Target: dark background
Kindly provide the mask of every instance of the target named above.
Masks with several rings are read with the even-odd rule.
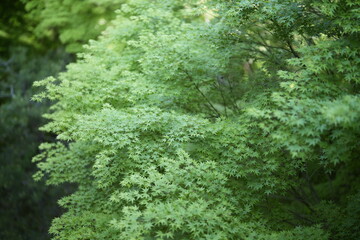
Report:
[[[53,141],[54,136],[44,134],[37,129],[45,122],[40,116],[49,108],[47,103],[35,103],[30,100],[35,91],[32,86],[33,82],[41,79],[50,75],[55,75],[64,69],[66,64],[74,57],[66,53],[58,41],[37,38],[30,32],[35,23],[26,18],[24,2],[13,0],[2,0],[0,6],[0,239],[17,240],[35,240],[49,239],[48,230],[52,219],[60,215],[61,211],[57,204],[57,199],[71,191],[69,186],[49,187],[43,182],[35,182],[31,177],[36,171],[36,165],[31,162],[32,157],[37,154],[39,143],[46,141]]]

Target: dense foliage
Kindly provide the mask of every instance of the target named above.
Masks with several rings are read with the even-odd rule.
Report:
[[[46,98],[54,101],[49,113],[44,115],[49,121],[41,130],[57,134],[57,143],[43,143],[39,148],[43,151],[34,159],[40,169],[35,178],[46,177],[49,184],[75,183],[79,186],[75,193],[60,200],[67,212],[53,221],[51,232],[56,240],[99,239],[210,239],[263,239],[292,240],[359,239],[360,233],[358,226],[360,205],[359,178],[359,78],[360,52],[359,39],[360,2],[356,0],[333,1],[327,0],[287,0],[261,1],[249,0],[205,1],[183,0],[129,0],[118,8],[116,18],[97,41],[91,41],[76,63],[68,65],[68,70],[57,78],[51,77],[37,83],[47,90],[33,98],[39,100]]]

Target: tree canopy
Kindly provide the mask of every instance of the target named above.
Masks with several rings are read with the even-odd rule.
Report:
[[[34,158],[39,168],[36,178],[46,177],[48,184],[75,183],[78,187],[75,193],[59,200],[67,212],[54,220],[50,230],[55,240],[99,239],[210,239],[256,239],[293,240],[358,239],[360,235],[358,227],[360,203],[359,180],[359,73],[360,58],[359,34],[360,2],[356,0],[333,1],[327,0],[260,0],[197,1],[193,0],[130,0],[126,1],[103,1],[106,6],[117,6],[116,17],[97,40],[90,41],[75,63],[69,64],[66,71],[57,77],[50,77],[35,84],[46,89],[33,100],[50,99],[53,103],[49,112],[43,116],[49,121],[41,130],[57,135],[57,141],[44,143],[39,147],[43,152]],[[86,32],[74,30],[71,19],[63,20],[61,11],[56,17],[62,42],[81,40]],[[50,1],[63,2],[62,7],[71,6],[76,13],[78,5],[65,1]],[[43,11],[46,22],[38,26],[46,26],[52,21]]]

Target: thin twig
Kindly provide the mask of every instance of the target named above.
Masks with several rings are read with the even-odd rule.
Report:
[[[225,116],[228,117],[227,110],[227,104],[222,90],[220,85],[218,83],[216,84],[215,82],[215,85],[218,89],[222,98],[224,106]]]
[[[211,102],[206,96],[200,89],[199,87],[195,82],[190,74],[185,70],[184,71],[186,75],[187,75],[189,79],[194,85],[197,90],[207,102],[212,110],[216,112],[217,116],[220,117],[221,115],[213,105]]]

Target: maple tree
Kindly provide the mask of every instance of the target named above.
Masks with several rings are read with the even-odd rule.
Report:
[[[35,178],[46,177],[49,184],[74,183],[78,185],[76,193],[59,200],[67,212],[54,221],[50,230],[55,239],[249,239],[357,239],[360,233],[357,227],[359,206],[359,109],[359,1],[302,0],[268,1],[243,0],[213,1],[174,0],[160,1],[129,0],[120,5],[115,18],[97,41],[90,41],[76,63],[68,64],[67,71],[36,83],[46,89],[33,100],[49,99],[53,101],[50,112],[43,116],[50,121],[41,130],[58,135],[56,143],[44,143],[39,147],[43,152],[33,159],[40,169]]]

